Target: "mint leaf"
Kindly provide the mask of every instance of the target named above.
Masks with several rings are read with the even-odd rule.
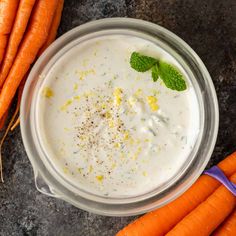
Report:
[[[165,62],[161,61],[159,63],[159,73],[160,77],[163,81],[167,88],[169,88],[173,90],[182,91],[186,89],[187,88],[185,80],[183,78],[182,74],[173,66]]]
[[[159,61],[154,58],[146,56],[144,56],[137,52],[133,52],[131,55],[130,62],[131,67],[137,71],[139,72],[143,72],[147,71],[153,67],[153,66]]]
[[[156,82],[158,80],[159,76],[159,72],[157,64],[155,64],[152,68],[152,77],[154,82]]]

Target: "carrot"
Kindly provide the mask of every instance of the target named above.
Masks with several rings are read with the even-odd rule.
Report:
[[[2,60],[4,55],[6,45],[7,45],[8,36],[11,31],[17,9],[19,0],[1,0],[0,3],[0,64]]]
[[[0,88],[3,84],[6,78],[15,58],[19,46],[25,32],[35,1],[36,0],[21,0],[19,4],[19,5],[15,20],[10,36],[5,55],[0,73]]]
[[[222,184],[217,190],[202,203],[190,213],[181,221],[170,231],[165,236],[187,236],[191,235],[198,236],[207,236],[211,234],[217,227],[232,211],[236,205],[236,197]],[[229,179],[236,184],[236,173]]]
[[[215,232],[211,235],[216,236],[235,236],[236,234],[236,208],[230,215],[222,224],[219,228],[217,228]]]
[[[4,114],[1,120],[0,121],[0,130],[2,130],[4,128],[6,121],[8,117],[9,110],[7,110]]]
[[[58,0],[38,0],[33,12],[32,17],[29,23],[29,27],[24,37],[21,45],[12,67],[3,86],[0,96],[0,118],[1,118],[10,105],[11,100],[12,100],[21,81],[35,59],[39,50],[42,46],[46,40]]]
[[[214,192],[220,185],[218,181],[211,177],[207,175],[202,175],[187,191],[175,200],[165,206],[146,214],[138,219],[127,226],[116,235],[119,236],[157,236],[164,235],[170,230],[181,220],[190,212],[195,208]],[[236,151],[218,164],[222,171],[228,176],[232,175],[236,170]]]
[[[64,2],[64,0],[59,0],[56,11],[55,12],[52,23],[51,25],[49,34],[47,39],[43,46],[40,50],[39,52],[39,56],[43,53],[48,46],[55,40],[57,33],[58,28],[60,23],[62,13]]]

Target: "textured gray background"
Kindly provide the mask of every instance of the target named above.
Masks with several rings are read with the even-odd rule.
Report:
[[[199,55],[206,65],[213,79],[219,100],[220,112],[220,126],[218,140],[209,166],[216,163],[229,153],[236,150],[236,0],[164,0],[160,1],[150,0],[98,0],[66,0],[61,25],[59,32],[60,35],[76,26],[92,20],[108,17],[125,16],[147,20],[161,25],[174,32],[186,41]],[[133,217],[125,218],[115,218],[99,216],[82,211],[60,200],[47,197],[36,191],[33,180],[33,173],[22,144],[19,127],[8,136],[3,150],[5,183],[0,185],[0,235],[68,235],[91,236],[95,235],[104,236],[114,235],[117,231],[133,219]]]

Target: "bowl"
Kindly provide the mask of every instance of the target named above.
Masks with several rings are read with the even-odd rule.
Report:
[[[34,171],[36,189],[47,195],[65,200],[77,207],[100,215],[117,216],[127,216],[141,214],[162,206],[172,201],[186,191],[200,175],[206,166],[211,156],[217,137],[219,117],[217,97],[215,91],[211,78],[206,68],[201,60],[197,55],[184,41],[174,34],[161,26],[148,22],[140,20],[127,18],[108,18],[87,23],[73,29],[56,40],[43,54],[37,61],[33,67],[28,77],[24,90],[21,103],[21,132],[24,145],[28,156]],[[195,144],[186,161],[177,174],[163,185],[147,193],[136,196],[117,198],[97,195],[75,186],[58,173],[54,167],[48,159],[41,142],[39,134],[39,127],[37,123],[36,100],[44,78],[52,66],[69,50],[79,43],[95,37],[107,35],[112,35],[117,33],[139,37],[151,41],[159,46],[171,55],[184,69],[191,81],[197,97],[199,108],[200,129]]]

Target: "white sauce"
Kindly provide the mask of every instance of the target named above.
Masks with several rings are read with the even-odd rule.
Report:
[[[163,184],[175,176],[188,157],[197,137],[199,129],[199,113],[197,99],[191,84],[185,73],[174,59],[163,50],[152,43],[143,39],[130,36],[114,35],[89,40],[76,46],[61,57],[46,76],[41,90],[38,105],[38,117],[40,128],[40,134],[44,147],[56,169],[67,179],[79,187],[96,194],[115,197],[134,196],[148,192]],[[187,91],[177,92],[166,88],[159,78],[155,84],[152,80],[150,71],[143,73],[137,72],[130,67],[129,60],[132,51],[138,51],[144,54],[160,58],[178,67],[181,72],[185,75],[188,86]]]

